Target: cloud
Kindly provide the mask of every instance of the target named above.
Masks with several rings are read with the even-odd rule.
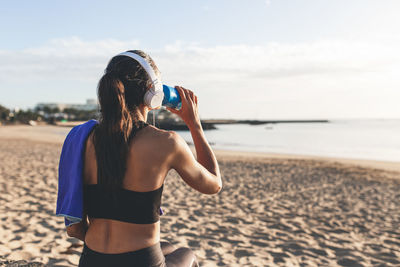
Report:
[[[122,51],[138,47],[139,42],[135,40],[127,41],[122,41],[110,39],[95,41],[85,41],[77,37],[50,40],[49,42],[41,46],[29,48],[19,51],[0,51],[2,61],[0,64],[0,81],[4,82],[8,80],[20,79],[22,77],[31,81],[40,80],[50,80],[68,77],[77,80],[90,80],[97,79],[99,74],[103,71],[107,62],[113,55]]]
[[[183,44],[181,41],[152,53],[157,57],[157,61],[173,76],[183,74],[190,75],[195,79],[202,79],[206,77],[211,77],[223,79],[230,78],[235,80],[252,78],[253,79],[263,79],[288,78],[292,76],[317,75],[325,74],[330,75],[350,75],[354,73],[363,73],[385,71],[394,65],[399,66],[400,59],[396,46],[383,46],[366,43],[354,43],[342,41],[319,41],[319,42],[288,44],[272,43],[262,46],[237,45],[229,46],[202,47],[198,45]]]
[[[272,43],[262,46],[239,45],[203,47],[195,43],[178,42],[148,51],[154,58],[163,72],[173,76],[192,75],[191,79],[201,79],[205,77],[214,77],[242,79],[247,78],[271,79],[295,76],[329,74],[351,74],[355,72],[373,72],[382,71],[400,63],[400,57],[395,46],[388,46],[383,47],[375,44],[340,41],[322,41],[290,44]],[[124,41],[110,39],[95,41],[85,41],[77,37],[70,38],[52,40],[42,46],[29,48],[18,52],[12,51],[0,51],[2,59],[0,63],[0,76],[2,80],[9,79],[22,75],[31,79],[47,79],[53,75],[59,77],[67,73],[77,80],[92,78],[92,74],[101,72],[110,58],[119,52],[138,47],[140,43],[136,40]]]
[[[142,48],[153,57],[161,71],[165,82],[172,85],[181,84],[190,88],[195,88],[206,104],[203,110],[205,117],[229,117],[231,110],[235,110],[235,103],[248,107],[234,117],[255,117],[254,113],[277,114],[287,114],[299,110],[301,106],[310,105],[314,100],[322,108],[336,101],[355,102],[360,94],[367,93],[371,100],[377,95],[379,90],[386,89],[388,98],[400,97],[397,89],[400,85],[400,55],[397,50],[398,42],[385,42],[377,43],[340,40],[323,40],[314,42],[292,43],[270,43],[263,45],[239,45],[203,46],[198,43],[187,43],[180,41],[160,47],[151,49]],[[8,97],[2,91],[2,85],[17,84],[22,92],[29,92],[32,87],[57,82],[59,88],[65,89],[72,84],[78,89],[91,91],[85,95],[95,95],[94,88],[102,74],[109,59],[119,52],[140,47],[140,42],[136,40],[124,41],[112,39],[89,41],[76,37],[56,39],[42,45],[18,51],[0,50],[0,91],[3,100]],[[45,95],[53,99],[57,97],[69,98],[71,94],[60,94],[61,89],[45,91]],[[283,105],[289,99],[295,107],[289,108]],[[264,109],[253,106],[265,106],[267,102],[271,109]],[[332,108],[324,117],[339,111]],[[343,100],[343,94],[351,95],[352,99]],[[390,109],[396,113],[400,116],[400,110]],[[318,114],[320,110],[308,111]],[[86,88],[89,84],[93,85],[90,89]],[[327,95],[331,99],[322,99]]]
[[[122,50],[133,47],[137,47],[139,45],[139,41],[135,40],[127,41],[123,41],[112,39],[107,39],[96,41],[84,41],[77,37],[71,37],[64,39],[54,39],[49,41],[49,43],[39,47],[25,49],[23,52],[38,56],[55,56],[61,58],[79,56],[87,57],[100,56],[104,56],[105,54],[109,54]]]

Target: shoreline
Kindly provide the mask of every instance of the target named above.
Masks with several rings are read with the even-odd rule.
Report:
[[[400,172],[400,162],[386,161],[347,158],[331,157],[317,156],[305,155],[289,154],[275,153],[253,152],[240,151],[220,150],[214,150],[217,156],[222,156],[225,158],[233,160],[248,159],[262,160],[273,159],[283,159],[306,160],[312,160],[328,162],[344,164],[345,165],[350,165],[369,168],[386,170],[387,171],[391,171]]]
[[[284,159],[311,160],[322,161],[369,168],[400,172],[400,162],[372,160],[334,157],[316,156],[310,155],[292,154],[257,152],[238,151],[228,150],[213,149],[217,157],[222,157],[225,159],[235,160],[246,159],[253,159],[257,161],[272,159]],[[7,126],[0,126],[0,139],[21,140],[25,140],[57,144],[62,144],[67,133],[69,132],[70,128],[50,125],[30,126],[26,125],[9,125]],[[194,146],[190,145],[190,146],[194,153]]]

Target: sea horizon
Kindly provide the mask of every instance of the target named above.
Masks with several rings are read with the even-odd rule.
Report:
[[[213,148],[222,150],[252,152],[271,153],[329,157],[383,161],[400,162],[400,140],[397,135],[400,131],[400,119],[340,119],[338,120],[331,120],[327,123],[271,123],[255,125],[239,124],[216,124],[217,129],[205,131],[205,135]],[[193,143],[189,132],[185,131],[176,131],[189,143]]]

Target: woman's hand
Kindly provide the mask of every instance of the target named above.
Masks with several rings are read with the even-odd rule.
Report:
[[[181,98],[182,104],[181,108],[178,110],[171,108],[167,107],[167,111],[168,110],[173,113],[178,115],[186,124],[189,127],[201,126],[201,124],[198,112],[198,104],[197,97],[192,91],[179,86],[175,86]]]
[[[78,223],[68,226],[67,227],[67,232],[68,236],[73,237],[79,239],[84,242],[85,242],[85,236],[88,229],[89,224],[87,215],[86,212],[83,216],[82,220]]]
[[[67,232],[68,236],[76,238],[84,242],[85,242],[85,237],[87,229],[87,223],[86,225],[83,219],[81,222],[67,227]]]

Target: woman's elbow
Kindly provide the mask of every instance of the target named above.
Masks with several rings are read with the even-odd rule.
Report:
[[[222,189],[222,185],[221,185],[217,187],[215,193],[213,194],[218,194]]]
[[[216,176],[217,181],[216,183],[215,190],[214,194],[218,194],[222,189],[222,181],[221,176],[219,172],[219,170]]]
[[[210,189],[206,194],[212,195],[217,194],[222,190],[222,182],[219,182],[216,184],[211,188]]]
[[[217,189],[215,194],[219,193],[222,189],[222,180],[220,172],[218,170],[217,179],[217,186],[216,190]]]

